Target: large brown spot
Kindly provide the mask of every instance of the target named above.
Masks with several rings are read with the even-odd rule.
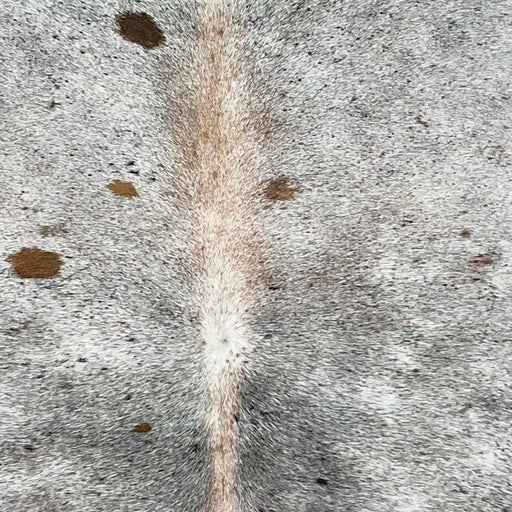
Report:
[[[11,255],[6,259],[13,265],[14,272],[21,278],[53,278],[58,276],[62,262],[59,254],[39,249],[35,248],[23,248],[18,252]]]
[[[152,428],[151,424],[147,423],[142,423],[138,425],[137,425],[133,428],[133,432],[140,433],[145,433],[149,432]]]
[[[281,177],[270,181],[266,188],[265,193],[266,197],[271,200],[277,201],[278,200],[289,200],[293,199],[298,192],[298,189],[289,185],[289,179],[286,177]]]
[[[490,256],[483,254],[478,254],[480,255],[475,255],[468,258],[467,263],[471,265],[479,266],[490,265],[494,263],[494,261]]]
[[[130,182],[126,182],[115,180],[107,186],[115,195],[127,197],[138,197],[138,193],[134,185]]]
[[[163,32],[151,16],[143,12],[127,12],[117,16],[116,19],[120,33],[125,39],[138,44],[148,49],[158,46],[165,41],[165,36]]]

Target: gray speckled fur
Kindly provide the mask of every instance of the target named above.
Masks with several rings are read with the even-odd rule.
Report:
[[[259,310],[249,374],[242,391],[241,443],[243,512],[509,512],[512,508],[511,299],[512,222],[511,147],[512,5],[507,1],[270,1],[239,3],[239,20],[251,28],[244,58],[253,65],[261,93],[256,98],[274,120],[275,131],[262,148],[273,175],[287,175],[301,187],[297,199],[267,208],[259,219],[268,239],[264,265],[274,276],[268,303]],[[206,470],[197,381],[201,370],[193,343],[190,279],[179,270],[180,218],[164,196],[169,187],[156,163],[172,154],[163,127],[186,96],[178,78],[161,79],[187,57],[195,11],[193,2],[4,0],[0,7],[1,80],[0,85],[0,252],[5,257],[23,247],[35,246],[61,253],[65,262],[60,280],[32,281],[15,278],[8,262],[0,258],[0,509],[21,512],[196,512],[206,510]],[[121,38],[115,31],[115,15],[129,9],[149,12],[166,33],[166,44],[150,52]],[[113,197],[106,185],[115,178],[134,182],[141,197],[135,200]],[[66,222],[68,234],[42,238],[37,226]],[[493,265],[474,266],[466,261],[477,253],[490,255]],[[130,432],[140,422],[151,422],[153,430],[143,435]],[[169,96],[180,95],[169,113]],[[131,159],[139,175],[129,174]],[[470,239],[458,234],[470,229]]]

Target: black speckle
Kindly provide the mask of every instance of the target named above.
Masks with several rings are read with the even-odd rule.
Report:
[[[328,480],[324,478],[320,477],[316,478],[316,483],[318,483],[320,485],[326,485],[328,484]]]
[[[418,115],[415,117],[415,121],[419,124],[420,124],[426,128],[428,128],[430,125],[427,121],[423,120],[422,116],[420,115]]]

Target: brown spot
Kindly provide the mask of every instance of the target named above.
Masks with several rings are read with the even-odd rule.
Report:
[[[269,182],[269,183],[265,191],[265,194],[268,199],[276,201],[279,200],[290,200],[294,198],[298,191],[298,189],[290,186],[289,181],[287,177],[280,177]]]
[[[467,263],[471,265],[479,266],[490,265],[494,263],[494,261],[490,256],[482,254],[478,255],[475,255],[468,258]]]
[[[427,121],[423,120],[421,115],[417,115],[415,118],[415,121],[419,124],[420,124],[425,127],[428,128],[430,125]]]
[[[459,234],[461,237],[466,238],[470,238],[472,233],[471,232],[471,231],[467,229],[463,229]]]
[[[119,29],[121,35],[127,40],[138,44],[148,49],[156,47],[165,42],[165,36],[163,32],[151,16],[143,12],[127,12],[117,16],[116,19]]]
[[[57,236],[62,235],[68,233],[68,229],[66,228],[64,224],[58,224],[54,225],[46,226],[41,226],[38,231],[40,235],[44,237]]]
[[[135,426],[132,431],[138,433],[145,433],[149,432],[152,428],[151,424],[147,423],[142,423],[140,424]]]
[[[53,278],[58,276],[62,262],[59,254],[52,252],[42,250],[34,247],[35,248],[22,248],[20,251],[9,256],[6,260],[12,263],[15,274],[22,278]]]
[[[134,185],[130,182],[126,182],[115,180],[107,186],[115,195],[127,197],[138,197],[138,193]]]

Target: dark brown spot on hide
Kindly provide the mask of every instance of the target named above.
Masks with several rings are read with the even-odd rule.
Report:
[[[298,189],[289,185],[289,179],[286,177],[281,177],[270,181],[265,190],[265,194],[267,198],[274,201],[283,200],[290,200],[294,198],[298,192]]]
[[[7,259],[12,265],[16,275],[22,278],[53,278],[58,276],[62,263],[60,255],[56,253],[42,250],[37,248],[23,248],[19,251],[9,256]]]
[[[151,16],[143,12],[127,12],[117,16],[116,19],[121,36],[130,41],[140,45],[148,49],[151,49],[160,45],[165,42],[165,36],[163,32]]]
[[[152,428],[151,424],[147,423],[142,423],[138,425],[137,425],[133,428],[133,432],[140,433],[145,433],[149,432]]]
[[[116,180],[108,185],[108,188],[116,195],[120,196],[133,198],[134,197],[138,197],[138,193],[136,189],[132,183]]]
[[[480,266],[490,265],[494,263],[494,261],[490,256],[483,254],[478,254],[480,255],[475,255],[468,258],[467,262],[469,265]]]
[[[59,236],[68,233],[68,231],[64,224],[57,224],[55,225],[42,226],[38,229],[40,235],[44,237]]]

